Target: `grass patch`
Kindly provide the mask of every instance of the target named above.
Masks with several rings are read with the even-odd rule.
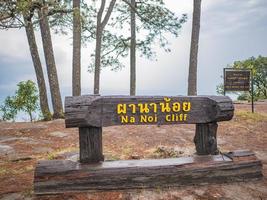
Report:
[[[122,152],[122,156],[128,157],[132,154],[133,150],[134,149],[130,146],[127,146],[123,148],[121,152]]]
[[[15,168],[13,169],[9,167],[3,168],[5,167],[1,167],[0,170],[0,176],[9,175],[18,175],[32,171],[33,171],[34,167],[31,165],[26,165],[28,166],[24,166],[20,168]]]
[[[8,174],[8,171],[4,168],[0,168],[0,176],[2,176]]]
[[[34,196],[34,191],[33,187],[34,186],[30,187],[24,190],[22,193],[24,197],[28,197],[29,198]]]
[[[252,122],[256,122],[267,121],[267,114],[259,113],[254,113],[246,111],[238,111],[236,112],[235,113],[236,117],[241,119],[244,120],[250,121]]]
[[[175,158],[183,156],[185,152],[180,150],[178,150],[172,147],[162,146],[160,145],[155,148],[150,150],[149,155],[149,156],[147,157],[156,159],[165,158]]]
[[[47,159],[50,160],[54,160],[57,156],[57,154],[53,152],[51,152],[47,154]]]
[[[52,152],[47,153],[44,157],[46,158],[44,159],[52,160],[56,159],[61,155],[65,153],[71,152],[78,151],[78,148],[76,147],[69,147],[67,148],[59,149]]]

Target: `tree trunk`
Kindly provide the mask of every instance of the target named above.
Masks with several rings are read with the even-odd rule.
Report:
[[[44,52],[46,63],[49,82],[53,107],[54,112],[53,117],[54,118],[62,118],[63,116],[63,110],[61,97],[59,85],[58,80],[57,72],[54,55],[51,37],[49,24],[48,19],[46,16],[47,10],[48,9],[44,8],[42,10],[38,12],[39,17],[40,19],[39,23],[41,32],[42,39]]]
[[[132,96],[136,95],[136,25],[135,12],[132,8],[131,11],[131,41],[130,58],[130,95]],[[131,4],[135,9],[135,0],[131,0]]]
[[[102,37],[103,31],[111,15],[111,14],[116,2],[116,0],[114,0],[110,1],[110,3],[106,13],[103,20],[102,19],[103,14],[105,6],[106,0],[101,0],[101,5],[99,10],[97,14],[97,21],[96,40],[95,59],[95,65],[94,84],[94,94],[99,94],[100,82],[100,74],[101,68],[100,70],[101,64],[101,53]]]
[[[73,10],[74,8],[73,17],[73,62],[72,85],[72,95],[75,96],[80,96],[81,94],[81,28],[80,9],[80,0],[73,0]]]
[[[36,42],[35,37],[33,26],[30,20],[29,22],[24,15],[24,21],[26,25],[25,28],[28,42],[31,55],[33,64],[34,67],[37,80],[39,92],[40,105],[42,114],[45,120],[49,120],[50,118],[50,113],[47,96],[47,92],[45,82],[42,66],[40,59]]]
[[[99,94],[100,80],[100,75],[101,59],[101,52],[102,36],[102,32],[101,27],[97,27],[100,25],[97,25],[96,37],[96,41],[95,58],[95,65],[94,82],[94,94]]]
[[[194,0],[194,7],[192,25],[191,45],[190,54],[189,68],[188,85],[188,95],[197,95],[197,66],[198,54],[199,36],[200,26],[201,6],[201,0]]]
[[[30,121],[33,122],[33,119],[31,111],[28,111],[30,117]]]
[[[105,0],[101,0],[101,5],[99,10],[97,14],[97,19],[96,36],[96,41],[95,58],[95,63],[94,80],[94,94],[99,94],[100,80],[100,76],[101,58],[101,53],[102,35],[102,17],[105,6],[106,1]]]

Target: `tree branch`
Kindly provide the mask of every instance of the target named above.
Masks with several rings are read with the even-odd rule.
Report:
[[[106,25],[111,15],[111,14],[116,2],[116,0],[113,0],[111,1],[106,14],[102,22],[101,21],[101,26],[103,29]]]
[[[102,24],[101,26],[102,22],[101,24],[103,12],[105,7],[106,0],[101,0],[101,5],[99,10],[97,14],[97,23],[100,27],[101,30],[102,28]]]

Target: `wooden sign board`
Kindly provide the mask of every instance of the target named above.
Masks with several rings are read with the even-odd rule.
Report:
[[[249,91],[250,89],[250,71],[248,70],[241,70],[225,69],[224,76],[224,90],[227,91]]]
[[[193,97],[187,96],[170,96],[168,97],[160,96],[99,96],[89,95],[91,96],[70,97],[66,97],[65,104],[65,121],[66,127],[101,127],[117,125],[141,125],[156,124],[160,125],[177,124],[194,124],[207,123],[230,120],[233,116],[234,107],[233,106],[232,101],[229,97],[221,96],[197,96]]]

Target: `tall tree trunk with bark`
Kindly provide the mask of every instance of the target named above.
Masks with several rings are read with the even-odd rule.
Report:
[[[101,57],[101,52],[102,36],[104,29],[111,15],[111,14],[116,2],[116,0],[111,0],[111,1],[108,8],[103,20],[102,19],[103,14],[105,6],[106,0],[101,0],[101,5],[99,10],[97,14],[97,21],[96,40],[95,59],[95,63],[94,82],[94,94],[99,94],[100,83]]]
[[[96,37],[95,57],[95,63],[94,80],[94,94],[99,94],[100,82],[100,75],[101,57],[101,52],[102,34],[103,31],[101,25],[101,21],[102,13],[100,16],[100,12],[98,12],[97,19]],[[103,5],[103,0],[102,3]]]
[[[74,8],[73,17],[73,51],[72,76],[72,95],[75,96],[80,96],[81,94],[81,28],[80,9],[80,0],[73,0],[73,10]]]
[[[132,96],[136,95],[136,25],[135,10],[131,9],[131,39],[130,56],[130,95]],[[131,4],[135,9],[135,4],[136,4],[135,0],[131,0]]]
[[[54,111],[53,118],[57,119],[58,118],[63,118],[63,110],[61,97],[58,79],[57,72],[54,55],[52,42],[49,24],[47,16],[47,8],[44,7],[41,11],[38,12],[39,17],[40,21],[39,22],[41,33],[43,45],[44,52],[46,63],[49,82],[53,109]]]
[[[47,96],[47,92],[45,82],[42,66],[39,55],[34,32],[33,26],[31,21],[26,19],[26,16],[24,16],[25,28],[28,42],[31,55],[33,64],[34,67],[37,80],[39,92],[40,105],[42,114],[45,120],[50,120],[51,116],[50,117],[51,114],[49,108]]]
[[[96,41],[95,60],[95,66],[94,83],[94,94],[99,94],[100,82],[100,75],[101,59],[101,53],[102,37],[102,32],[101,28],[97,28],[96,35]]]
[[[201,7],[201,0],[194,0],[194,8],[193,13],[192,28],[191,43],[190,56],[189,67],[188,86],[188,95],[197,95],[197,71],[198,53],[199,37],[200,27]]]

